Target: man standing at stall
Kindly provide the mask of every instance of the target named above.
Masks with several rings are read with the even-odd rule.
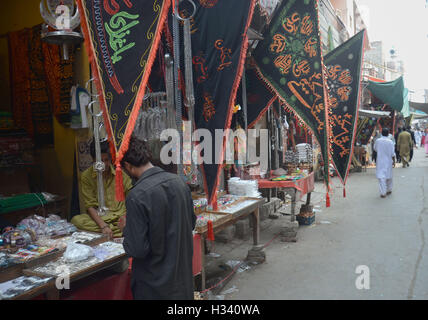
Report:
[[[376,175],[379,181],[380,194],[383,199],[388,195],[392,193],[393,180],[392,171],[393,166],[395,162],[395,158],[394,145],[392,141],[388,137],[390,131],[386,128],[382,128],[382,137],[376,140],[374,145],[374,149],[377,153],[376,171]]]
[[[411,135],[408,131],[404,130],[398,135],[397,148],[398,150],[403,164],[403,168],[408,167],[409,167],[410,157],[411,151],[413,148],[413,144]]]
[[[134,185],[126,199],[127,216],[120,221],[119,225],[124,234],[124,249],[129,256],[133,257],[131,287],[134,299],[143,300],[193,300],[194,296],[192,264],[193,252],[193,236],[192,232],[195,226],[196,218],[193,208],[193,202],[190,189],[179,176],[166,172],[160,168],[152,165],[149,154],[143,141],[133,136],[130,140],[128,150],[125,154],[121,163],[122,168],[133,178]]]
[[[120,219],[126,212],[125,203],[116,201],[115,196],[115,170],[112,165],[108,142],[107,141],[100,143],[101,154],[101,158],[105,166],[103,173],[103,181],[105,204],[108,209],[105,215],[101,216],[98,214],[99,200],[98,202],[97,173],[93,166],[84,171],[81,176],[81,189],[84,203],[87,213],[74,216],[71,221],[77,228],[82,230],[106,234],[109,238],[118,237],[122,237],[122,232],[117,225]],[[130,177],[125,174],[123,176],[123,182],[125,193],[128,193],[132,186]],[[90,153],[95,163],[95,143],[93,140],[90,145]]]

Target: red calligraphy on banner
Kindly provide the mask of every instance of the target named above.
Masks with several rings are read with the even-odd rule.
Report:
[[[231,57],[231,53],[233,52],[229,49],[224,47],[224,41],[220,39],[215,42],[215,48],[220,51],[220,57],[221,63],[217,70],[220,71],[228,67],[232,64]]]
[[[203,105],[203,115],[206,122],[207,122],[214,116],[216,112],[214,103],[213,99],[211,95],[207,93],[204,93],[204,101],[205,101]]]

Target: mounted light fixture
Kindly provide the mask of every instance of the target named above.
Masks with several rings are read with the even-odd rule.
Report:
[[[80,25],[80,15],[78,9],[73,0],[42,0],[40,3],[40,13],[45,22],[42,26],[41,37],[42,40],[48,43],[62,46],[63,56],[64,60],[69,60],[69,46],[79,44],[83,41],[83,37],[81,33],[77,31],[72,31]]]

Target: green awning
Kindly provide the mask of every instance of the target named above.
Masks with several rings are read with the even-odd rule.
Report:
[[[402,76],[394,81],[388,82],[382,82],[384,83],[378,82],[368,81],[368,88],[372,94],[384,103],[391,106],[395,110],[401,112],[405,104],[405,91],[403,78]],[[407,111],[408,109],[408,102],[407,104]]]
[[[401,111],[402,115],[403,113],[404,118],[406,118],[410,116],[409,96],[409,91],[406,87],[404,90],[403,96],[404,104],[403,102],[403,107]]]

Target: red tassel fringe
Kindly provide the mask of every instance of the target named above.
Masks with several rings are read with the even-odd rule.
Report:
[[[330,198],[329,193],[327,193],[326,198],[326,207],[329,208],[331,204],[330,203]]]
[[[346,198],[346,189],[344,186],[343,191],[343,197]]]
[[[123,177],[122,170],[120,164],[116,166],[115,186],[116,200],[121,202],[125,201],[125,195],[123,183]]]
[[[211,241],[214,241],[214,234],[213,227],[213,223],[210,219],[207,224],[208,231],[207,232],[207,239]]]

